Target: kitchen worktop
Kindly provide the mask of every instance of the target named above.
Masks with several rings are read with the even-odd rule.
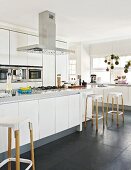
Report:
[[[102,85],[103,84],[105,86],[124,86],[131,87],[131,84],[120,84],[108,83],[88,83],[88,85]]]
[[[19,95],[17,94],[16,96],[6,97],[0,98],[0,104],[15,102],[26,101],[33,100],[37,100],[45,98],[49,98],[58,97],[71,95],[78,94],[82,92],[84,92],[92,90],[91,86],[89,86],[85,88],[69,89],[54,90],[42,91],[36,91],[35,93],[29,94],[23,94]]]

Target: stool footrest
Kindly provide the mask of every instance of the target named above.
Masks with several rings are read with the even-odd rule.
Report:
[[[98,115],[98,120],[103,119],[103,116],[102,115]],[[94,115],[92,119],[96,119],[96,115]]]
[[[28,159],[26,159],[20,158],[20,162],[23,163],[29,164],[29,166],[24,170],[29,170],[32,166],[32,161]],[[12,162],[16,162],[16,158],[9,158],[7,159],[6,159],[0,163],[0,168],[4,166],[6,163],[14,161]]]
[[[108,114],[114,113],[117,114],[117,111],[108,111]],[[119,115],[125,114],[121,111],[118,111]]]

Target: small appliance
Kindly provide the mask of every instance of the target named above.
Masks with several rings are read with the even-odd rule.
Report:
[[[96,75],[95,74],[91,74],[90,76],[91,78],[91,82],[89,83],[96,83]]]

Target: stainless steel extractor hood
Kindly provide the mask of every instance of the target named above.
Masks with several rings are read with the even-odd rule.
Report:
[[[55,17],[55,13],[53,13],[49,11],[45,11],[39,14],[39,44],[37,44],[21,47],[17,48],[18,51],[33,52],[50,53],[48,54],[53,53],[63,54],[68,53],[75,53],[73,52],[75,51],[61,48],[56,48],[56,30]]]

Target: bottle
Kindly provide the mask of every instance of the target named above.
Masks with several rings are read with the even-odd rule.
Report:
[[[11,83],[12,79],[12,75],[11,72],[9,72],[7,73],[7,77],[6,90],[7,92],[11,93],[12,89],[12,81]]]
[[[57,74],[57,87],[61,87],[61,74]]]

